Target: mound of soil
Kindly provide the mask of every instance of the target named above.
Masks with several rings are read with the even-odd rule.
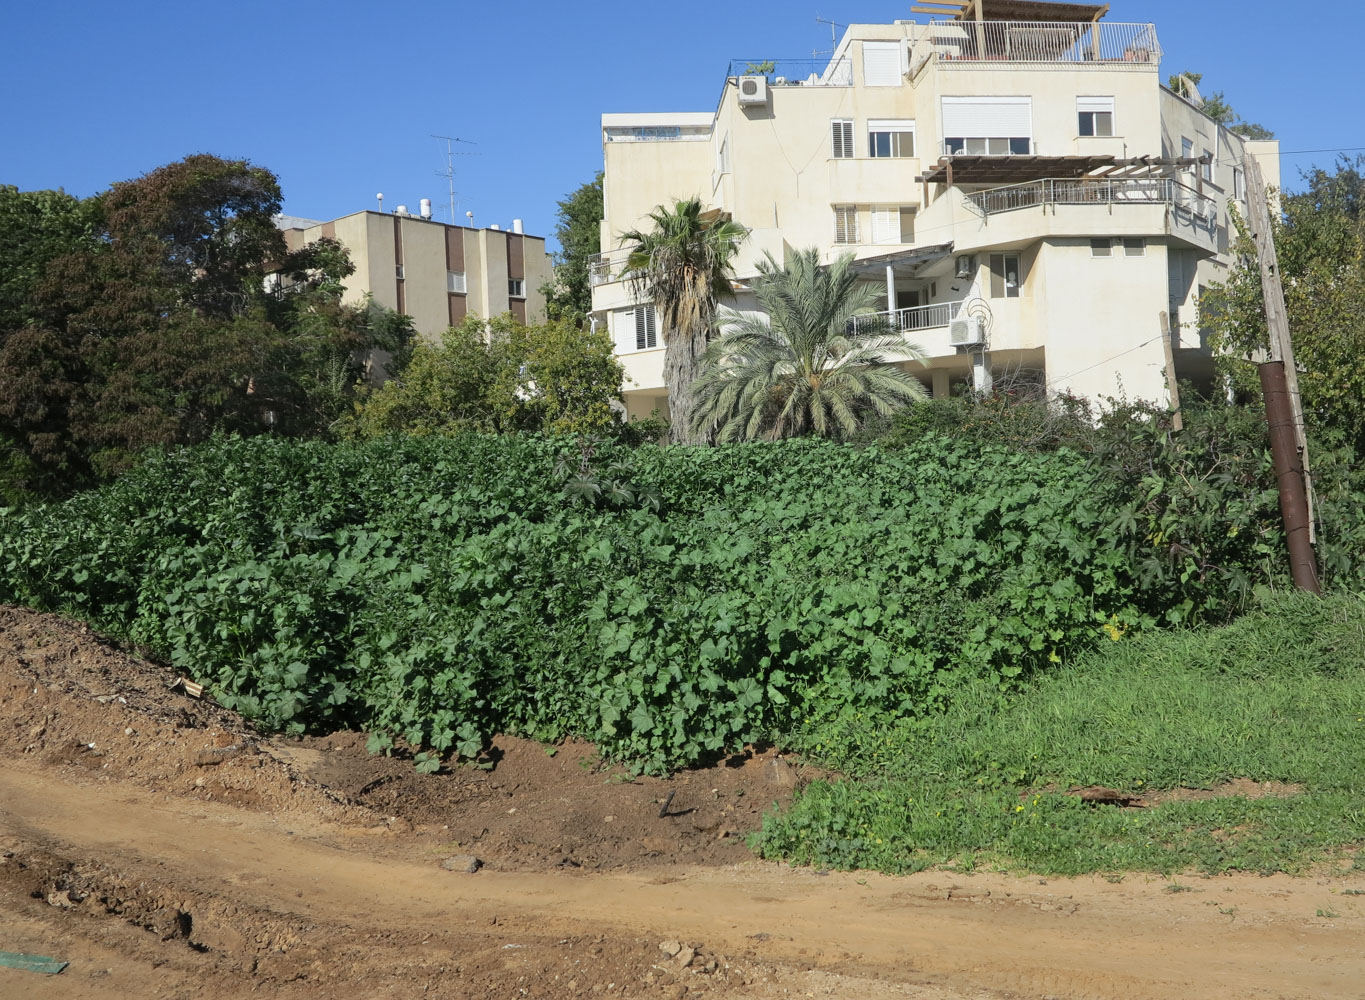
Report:
[[[17,608],[0,606],[0,752],[34,756],[57,766],[81,769],[108,780],[125,780],[173,794],[271,811],[278,815],[407,836],[407,840],[474,854],[490,867],[508,869],[616,869],[655,864],[727,864],[750,858],[743,835],[758,828],[764,811],[787,800],[812,773],[771,752],[746,751],[713,767],[679,773],[668,779],[640,777],[603,762],[591,744],[575,742],[552,748],[507,736],[495,738],[481,765],[456,765],[433,775],[418,774],[410,760],[368,754],[363,733],[341,732],[325,737],[286,739],[260,733],[238,716],[174,686],[178,674],[97,636],[83,625]]]

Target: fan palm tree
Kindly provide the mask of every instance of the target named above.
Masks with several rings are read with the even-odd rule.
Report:
[[[811,433],[826,437],[846,437],[856,431],[869,411],[887,415],[927,396],[918,379],[889,360],[893,356],[922,361],[923,353],[872,311],[880,293],[874,286],[859,282],[849,253],[827,268],[820,266],[818,249],[797,250],[784,267],[768,254],[754,289],[766,315],[722,310],[723,335],[706,350],[695,387],[696,403],[693,419],[698,433],[712,432],[720,440],[778,439]]]
[[[668,396],[672,440],[676,443],[696,443],[703,440],[692,417],[694,403],[692,391],[700,360],[714,331],[717,302],[734,297],[730,283],[734,255],[748,231],[719,211],[704,211],[699,199],[677,201],[671,210],[660,204],[649,217],[653,224],[651,231],[633,230],[622,235],[620,242],[631,250],[623,272],[637,292],[654,301],[665,345],[664,378]]]

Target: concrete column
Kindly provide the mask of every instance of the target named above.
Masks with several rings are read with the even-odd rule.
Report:
[[[890,263],[886,267],[886,283],[888,306],[888,310],[891,315],[891,321],[894,325],[895,320],[896,306],[896,293],[894,267]]]
[[[993,384],[989,353],[983,350],[972,352],[973,391],[979,395],[983,395],[991,392]]]
[[[932,395],[934,399],[947,399],[950,395],[950,379],[949,372],[944,369],[932,369],[931,373],[932,383]]]

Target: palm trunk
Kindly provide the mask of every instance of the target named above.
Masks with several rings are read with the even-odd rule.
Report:
[[[700,359],[707,348],[712,326],[713,310],[708,285],[698,276],[694,276],[689,289],[671,311],[660,307],[659,314],[668,316],[664,377],[668,398],[671,441],[677,444],[704,444],[708,436],[694,430],[692,424],[695,401],[693,386],[699,372]]]

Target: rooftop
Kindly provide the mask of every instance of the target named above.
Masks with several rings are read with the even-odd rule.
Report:
[[[914,12],[962,20],[1040,22],[1093,22],[1102,19],[1109,10],[1109,4],[1087,4],[1056,2],[1041,0],[932,0],[923,0],[922,4],[913,8]]]

